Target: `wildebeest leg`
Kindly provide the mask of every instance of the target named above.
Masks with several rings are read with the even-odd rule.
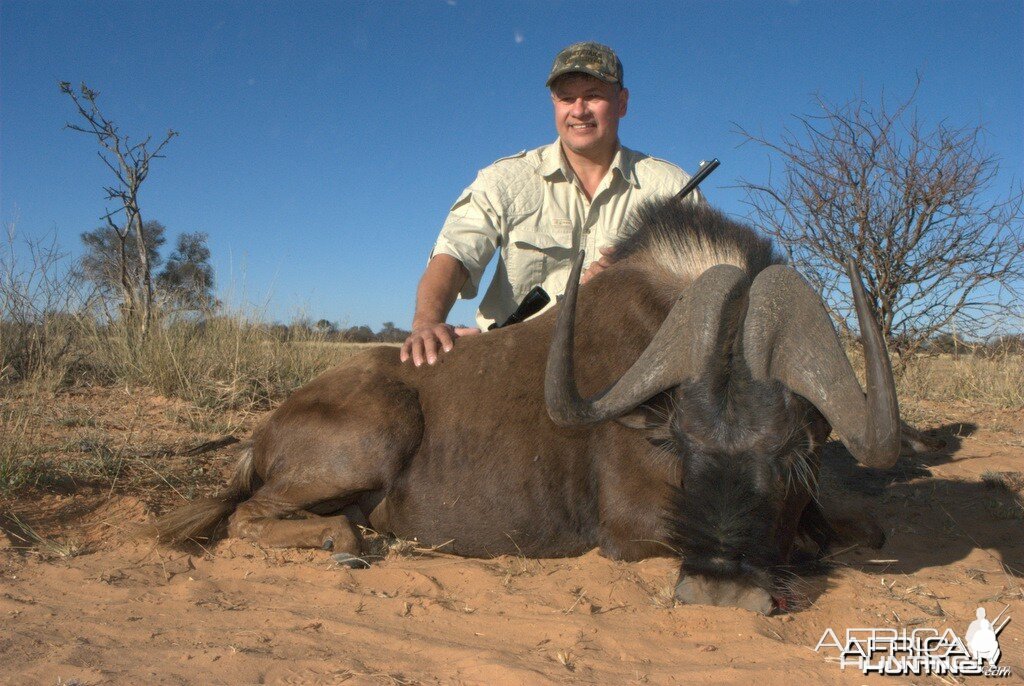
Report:
[[[239,506],[231,517],[229,527],[229,535],[253,540],[258,543],[270,547],[320,548],[357,555],[360,551],[361,540],[356,530],[345,515],[322,516],[296,509],[295,504],[262,489],[254,497]]]
[[[276,547],[318,547],[358,555],[361,541],[349,518],[341,514],[323,517],[312,514],[310,510],[339,512],[358,501],[361,496],[386,490],[419,443],[422,432],[422,416],[416,392],[373,367],[366,369],[343,369],[319,377],[289,398],[255,434],[253,449],[257,472],[263,484],[250,499],[240,504],[229,520],[228,534]]]

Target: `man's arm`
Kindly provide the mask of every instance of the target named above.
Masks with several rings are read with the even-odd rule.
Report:
[[[402,346],[400,356],[402,363],[410,359],[419,367],[425,360],[429,365],[436,362],[439,346],[445,352],[451,351],[456,337],[480,332],[477,328],[456,328],[444,322],[458,294],[469,277],[469,272],[459,260],[447,254],[437,254],[430,260],[417,289],[416,304],[411,333]]]
[[[456,328],[446,324],[445,320],[457,297],[475,298],[483,272],[500,242],[499,224],[503,213],[500,203],[501,194],[492,191],[502,182],[502,176],[491,166],[479,172],[476,179],[459,197],[451,207],[434,247],[427,267],[417,289],[416,306],[411,333],[402,346],[400,358],[403,363],[411,359],[416,366],[435,363],[440,352],[450,351],[457,337],[480,331],[474,328]]]

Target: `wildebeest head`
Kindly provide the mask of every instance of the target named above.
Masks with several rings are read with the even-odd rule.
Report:
[[[736,606],[768,613],[778,592],[777,570],[784,565],[804,507],[813,495],[817,448],[810,427],[824,416],[855,457],[868,466],[890,466],[899,451],[899,415],[891,369],[880,333],[867,305],[859,275],[851,262],[848,269],[865,346],[868,394],[862,390],[819,297],[793,269],[779,264],[765,268],[751,282],[741,268],[720,264],[705,271],[680,297],[640,358],[610,388],[586,400],[579,396],[573,373],[573,322],[579,273],[583,263],[580,255],[574,267],[549,353],[545,392],[549,414],[557,424],[572,426],[616,419],[630,426],[656,430],[651,438],[680,458],[684,476],[669,513],[673,541],[684,557],[675,596],[684,602]],[[636,422],[635,415],[653,411],[664,420]]]
[[[680,458],[682,477],[667,515],[672,546],[684,554],[675,595],[683,602],[737,606],[768,614],[774,605],[785,606],[787,575],[782,576],[802,512],[816,492],[817,458],[813,422],[822,420],[812,407],[776,382],[759,382],[736,371],[724,386],[719,379],[704,379],[682,384],[675,389],[667,449]]]

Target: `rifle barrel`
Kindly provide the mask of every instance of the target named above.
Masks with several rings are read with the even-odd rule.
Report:
[[[682,200],[690,193],[712,172],[720,165],[720,161],[716,157],[710,161],[703,163],[697,172],[675,196],[675,200]]]

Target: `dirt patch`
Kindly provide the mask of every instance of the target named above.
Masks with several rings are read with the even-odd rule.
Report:
[[[886,472],[860,468],[837,443],[829,446],[823,483],[830,497],[846,498],[874,511],[890,537],[882,551],[841,551],[826,576],[794,580],[804,606],[782,616],[764,617],[739,610],[675,605],[670,594],[678,565],[668,558],[621,564],[592,553],[576,558],[543,561],[507,556],[490,560],[461,559],[437,552],[393,554],[364,571],[339,567],[322,551],[265,550],[238,540],[188,552],[172,551],[130,538],[133,527],[168,505],[217,486],[235,457],[231,446],[189,457],[187,448],[221,437],[226,426],[243,438],[254,417],[202,417],[192,408],[143,392],[127,404],[117,391],[92,390],[77,396],[61,395],[39,413],[37,438],[52,449],[39,454],[75,476],[74,461],[91,459],[81,442],[95,439],[121,448],[122,470],[38,487],[0,503],[0,683],[58,684],[342,683],[349,684],[658,683],[859,684],[869,680],[813,649],[824,630],[858,627],[949,627],[962,635],[979,605],[1013,619],[1000,635],[1001,664],[1014,671],[1008,679],[894,678],[892,683],[1019,683],[1024,673],[1024,519],[1013,473],[1024,472],[1024,416],[1019,412],[927,407],[913,408],[917,419],[947,440],[945,452],[907,458]]]

